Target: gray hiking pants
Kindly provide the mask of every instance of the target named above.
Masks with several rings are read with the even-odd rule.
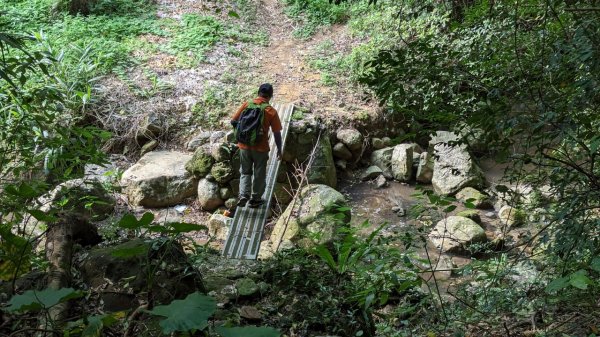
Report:
[[[260,152],[252,150],[244,150],[240,149],[240,188],[239,186],[240,196],[251,197],[251,199],[257,200],[261,199],[266,187],[266,169],[269,156],[269,152]]]

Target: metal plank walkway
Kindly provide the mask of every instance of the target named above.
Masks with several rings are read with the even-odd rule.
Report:
[[[257,208],[242,207],[236,210],[223,250],[223,256],[236,259],[256,259],[259,251],[263,233],[263,229],[266,222],[267,214],[270,207],[271,199],[275,184],[280,162],[277,158],[276,146],[274,142],[274,137],[270,136],[270,149],[269,160],[267,164],[266,187],[263,197],[266,202],[261,206]],[[291,117],[295,106],[291,104],[273,103],[272,105],[278,112],[283,127],[282,134],[282,146],[285,146],[287,136]]]

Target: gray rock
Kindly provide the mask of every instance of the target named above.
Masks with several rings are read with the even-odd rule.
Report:
[[[346,171],[347,169],[347,161],[343,160],[336,160],[335,162],[335,166],[339,169],[343,171]]]
[[[124,172],[121,179],[121,184],[131,203],[135,205],[150,207],[157,207],[172,206],[182,202],[185,198],[196,195],[197,181],[190,173],[185,170],[186,163],[191,160],[192,156],[187,153],[172,151],[154,151],[146,154],[134,165]]]
[[[224,131],[215,131],[211,133],[210,138],[210,142],[213,143],[217,143],[217,142],[221,143],[224,139],[226,136],[226,132]]]
[[[229,181],[234,178],[234,171],[231,166],[230,162],[218,162],[211,167],[210,175],[215,179],[215,181],[220,184],[225,184]]]
[[[219,191],[219,186],[217,183],[211,182],[207,179],[202,179],[198,184],[198,200],[200,205],[203,209],[208,211],[212,211],[216,209],[220,206],[224,204],[224,200],[220,198]]]
[[[164,131],[167,127],[166,123],[161,115],[154,113],[149,113],[142,121],[139,125],[138,130],[136,134],[138,140],[158,138]]]
[[[412,172],[413,148],[411,144],[400,144],[395,146],[393,151],[391,160],[392,164],[392,174],[394,178],[402,182],[407,182],[411,180]]]
[[[232,210],[237,207],[237,198],[232,198],[234,197],[227,199],[224,204],[224,205],[228,210]]]
[[[334,188],[337,186],[337,175],[333,158],[331,145],[328,137],[322,136],[315,152],[311,167],[308,171],[307,177],[310,184],[324,184]]]
[[[264,259],[273,255],[275,249],[280,248],[298,246],[304,248],[309,248],[321,244],[332,242],[336,235],[338,227],[347,225],[350,220],[350,211],[338,212],[337,208],[348,204],[341,193],[326,185],[308,185],[303,188],[297,196],[298,200],[290,204],[279,218],[274,227],[269,240],[269,244],[262,244],[259,256]],[[338,216],[343,213],[343,217]]]
[[[234,131],[228,131],[225,136],[225,141],[229,143],[234,143],[236,141],[235,136],[235,135]]]
[[[526,217],[525,213],[521,210],[517,208],[513,207],[507,205],[502,207],[498,212],[498,217],[500,221],[503,228],[511,228],[514,226],[522,225],[525,221]]]
[[[489,218],[492,219],[496,218],[496,214],[493,212],[486,212],[484,215]]]
[[[485,195],[479,191],[471,187],[465,187],[456,194],[456,199],[463,203],[471,202],[476,208],[483,209],[488,209],[493,207],[490,201],[488,196]]]
[[[376,180],[376,184],[377,188],[383,188],[387,186],[388,186],[388,184],[387,180],[383,174],[382,174],[378,176]]]
[[[224,215],[216,213],[218,214],[212,214],[209,220],[207,226],[209,235],[218,240],[226,240],[229,233],[229,230],[232,222],[232,218],[230,218]]]
[[[352,158],[352,154],[345,145],[341,143],[338,143],[334,145],[333,150],[333,156],[336,158],[344,160],[350,160]]]
[[[154,140],[152,140],[143,145],[140,151],[140,155],[142,156],[147,153],[155,149],[159,145],[158,141]]]
[[[392,143],[391,139],[388,137],[384,137],[382,138],[383,146],[384,147],[390,147]]]
[[[232,159],[232,155],[234,151],[234,145],[229,143],[217,142],[218,143],[213,143],[208,147],[208,151],[216,162],[220,162],[229,161]]]
[[[383,171],[377,166],[370,166],[362,173],[360,177],[362,181],[366,181],[374,179],[379,176],[382,176]]]
[[[378,150],[383,148],[386,147],[383,140],[380,138],[373,138],[372,141],[372,145],[373,149]]]
[[[337,132],[337,139],[349,148],[352,153],[357,153],[362,149],[363,143],[363,136],[359,131],[355,129],[350,128],[348,129],[342,129]]]
[[[232,198],[234,195],[232,189],[228,187],[221,187],[219,190],[219,195],[221,199],[226,200]]]
[[[258,293],[260,288],[259,287],[252,279],[248,278],[244,278],[237,280],[235,286],[238,294],[242,297],[246,297],[254,295]]]
[[[482,227],[472,220],[461,216],[451,216],[438,222],[429,235],[429,238],[436,247],[440,248],[442,252],[461,252],[468,248],[468,246],[474,243],[478,243],[488,241],[484,230]]]
[[[431,138],[429,142],[429,147],[428,152],[432,153],[434,149],[435,145],[442,144],[449,146],[459,145],[455,142],[459,142],[460,136],[452,132],[448,131],[436,131],[436,134],[431,135]]]
[[[483,174],[481,170],[475,163],[466,149],[466,145],[451,146],[439,143],[434,146],[435,155],[434,164],[434,170],[432,178],[432,183],[435,193],[442,195],[452,195],[459,191],[465,187],[478,187],[483,185]]]
[[[416,179],[418,182],[427,184],[431,183],[432,178],[433,174],[434,162],[431,154],[427,152],[420,153],[419,161],[417,169]]]
[[[204,147],[199,147],[185,164],[185,169],[190,173],[199,178],[203,177],[210,172],[211,168],[214,163],[214,159],[211,155],[208,149]]]
[[[371,163],[379,167],[383,172],[385,176],[391,177],[393,176],[392,171],[392,157],[394,150],[393,146],[379,150],[375,151],[371,154]]]
[[[186,144],[186,148],[187,150],[192,152],[203,145],[209,143],[211,134],[211,132],[207,131],[203,131],[197,136],[192,139]]]

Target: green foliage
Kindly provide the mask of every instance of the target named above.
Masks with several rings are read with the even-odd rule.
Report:
[[[286,0],[286,14],[300,22],[301,26],[293,32],[296,37],[307,38],[313,35],[320,26],[336,24],[344,22],[347,17],[347,4],[334,4],[326,0]]]
[[[216,330],[222,337],[278,337],[282,335],[275,329],[267,327],[256,327],[248,326],[246,327],[237,327],[231,328],[221,327],[217,327]]]
[[[57,290],[48,289],[40,291],[30,290],[20,295],[13,296],[8,303],[9,306],[2,309],[6,311],[11,312],[36,311],[46,310],[60,303],[83,296],[83,293],[70,288],[62,288]]]
[[[160,321],[160,325],[164,334],[168,334],[179,331],[183,332],[195,330],[202,330],[208,326],[208,319],[216,310],[216,301],[212,298],[196,292],[189,295],[183,300],[176,300],[167,305],[158,306],[148,312],[152,314],[165,317],[166,318]]]
[[[123,318],[124,312],[116,312],[116,313],[93,315],[74,322],[69,322],[66,327],[64,334],[65,337],[73,336],[90,337],[99,337],[103,336],[102,332],[104,328],[108,328],[117,323]]]

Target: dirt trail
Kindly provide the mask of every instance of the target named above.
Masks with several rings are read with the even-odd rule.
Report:
[[[376,104],[363,102],[359,94],[337,86],[327,86],[322,83],[320,73],[309,66],[306,61],[323,42],[347,40],[347,28],[343,25],[336,25],[322,28],[318,33],[308,39],[294,38],[295,23],[284,12],[285,5],[279,0],[259,0],[259,13],[264,14],[259,21],[266,27],[270,38],[267,52],[265,56],[259,57],[261,64],[259,68],[263,78],[269,81],[273,84],[275,91],[274,100],[300,104],[325,117],[340,117],[356,111],[375,112]],[[341,44],[346,49],[351,46]]]

